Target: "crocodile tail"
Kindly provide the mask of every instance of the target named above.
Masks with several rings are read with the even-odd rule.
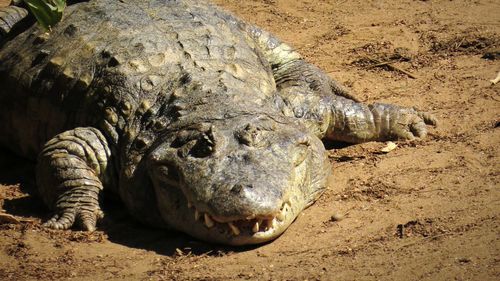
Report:
[[[0,43],[6,39],[10,32],[14,30],[23,20],[27,18],[28,14],[27,10],[21,7],[15,6],[4,7],[0,8]]]

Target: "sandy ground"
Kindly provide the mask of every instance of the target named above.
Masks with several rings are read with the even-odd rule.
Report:
[[[303,213],[282,237],[266,245],[248,248],[229,248],[203,243],[181,234],[145,227],[130,218],[117,201],[106,204],[107,217],[96,232],[54,231],[41,228],[39,223],[51,214],[39,202],[34,189],[32,165],[1,150],[0,205],[11,217],[3,216],[0,225],[0,280],[500,280],[500,190],[500,127],[500,84],[492,86],[490,82],[500,70],[500,60],[481,58],[488,52],[500,50],[500,2],[496,0],[436,0],[424,1],[402,0],[369,1],[361,0],[255,0],[251,1],[217,0],[220,5],[274,33],[297,48],[304,56],[350,88],[362,100],[368,102],[380,101],[418,107],[435,113],[441,124],[424,140],[399,143],[397,148],[386,154],[379,152],[385,144],[369,143],[330,150],[333,174],[328,191],[318,202]],[[393,65],[373,65],[390,61]]]

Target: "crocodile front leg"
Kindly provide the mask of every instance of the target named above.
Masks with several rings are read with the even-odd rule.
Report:
[[[304,61],[298,52],[269,33],[251,25],[239,22],[241,26],[253,39],[271,66],[278,91],[276,102],[285,115],[295,117],[303,120],[310,130],[320,138],[325,138],[353,143],[359,143],[369,141],[379,141],[397,139],[412,139],[416,137],[423,137],[427,134],[426,124],[435,125],[437,120],[430,114],[412,109],[393,105],[379,103],[368,105],[361,103],[343,87],[318,68]]]
[[[328,105],[330,112],[326,112],[330,117],[329,125],[325,135],[327,139],[342,141],[352,143],[357,143],[369,141],[402,140],[409,140],[426,137],[427,129],[426,125],[436,125],[436,118],[431,114],[413,109],[390,104],[375,103],[367,105],[359,103],[340,97],[322,100]]]
[[[336,85],[333,80],[317,68],[303,61],[299,60],[284,65],[275,73],[279,90],[278,105],[285,115],[299,118],[320,138],[324,138],[352,143],[358,143],[370,141],[380,141],[401,139],[410,140],[417,137],[422,138],[427,134],[427,125],[436,125],[436,118],[431,114],[410,108],[395,105],[378,103],[370,104],[364,104],[344,96],[337,95],[336,88],[330,85]]]
[[[44,201],[50,208],[55,209],[56,214],[48,221],[44,225],[50,228],[59,229],[69,229],[75,222],[80,225],[83,230],[95,231],[96,221],[104,215],[99,206],[99,195],[103,189],[103,182],[111,154],[106,139],[97,129],[86,127],[67,131],[56,136],[46,143],[43,150],[39,156],[37,165],[36,178],[40,194]]]

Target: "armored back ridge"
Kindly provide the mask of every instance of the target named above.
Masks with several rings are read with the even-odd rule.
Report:
[[[358,102],[342,87],[320,70],[304,61],[297,52],[271,35],[203,1],[133,1],[95,0],[69,6],[63,20],[48,34],[35,25],[11,39],[0,50],[0,120],[6,127],[0,136],[0,144],[37,161],[37,184],[43,199],[57,213],[45,225],[52,228],[65,229],[77,224],[85,230],[93,230],[102,214],[98,201],[103,189],[111,189],[124,201],[130,213],[141,221],[157,226],[174,228],[204,240],[236,245],[259,243],[274,239],[286,229],[303,209],[314,202],[324,189],[330,169],[321,139],[326,138],[351,142],[422,137],[426,135],[426,124],[435,124],[435,119],[431,114],[387,104],[364,105]]]

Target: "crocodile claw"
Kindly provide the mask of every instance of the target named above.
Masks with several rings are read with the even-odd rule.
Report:
[[[101,210],[94,211],[84,210],[75,211],[74,209],[65,209],[61,214],[57,214],[42,225],[47,228],[64,230],[71,228],[77,221],[77,223],[83,231],[95,231],[96,227],[96,222],[104,216]]]

